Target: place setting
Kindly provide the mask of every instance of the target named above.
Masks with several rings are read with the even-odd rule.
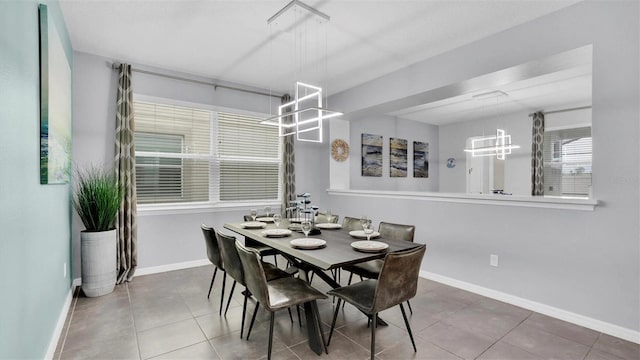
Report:
[[[313,226],[310,220],[305,220],[300,223],[300,227],[305,236],[304,238],[294,239],[290,241],[290,245],[295,248],[300,249],[309,250],[323,248],[326,246],[326,242],[324,239],[316,238],[309,238],[308,236],[312,229]]]
[[[380,252],[385,250],[390,246],[387,244],[382,242],[376,241],[372,241],[369,239],[379,237],[381,233],[374,231],[372,221],[365,216],[360,219],[363,230],[354,230],[349,232],[349,235],[355,238],[362,238],[367,240],[356,241],[351,243],[351,246],[354,250],[362,252]]]

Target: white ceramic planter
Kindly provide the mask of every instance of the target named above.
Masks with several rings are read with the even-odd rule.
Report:
[[[100,232],[89,232],[83,231],[81,234],[81,254],[82,276],[82,288],[86,296],[91,297],[101,296],[112,292],[115,286],[117,274],[117,238],[116,229],[108,231]]]

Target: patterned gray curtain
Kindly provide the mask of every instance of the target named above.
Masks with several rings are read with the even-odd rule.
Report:
[[[282,137],[282,191],[282,212],[289,206],[289,202],[296,200],[295,183],[295,163],[294,140],[294,136],[292,135]],[[291,97],[286,93],[281,99],[281,103],[286,103],[291,101]],[[284,123],[292,123],[293,121],[292,115],[284,118]],[[291,107],[285,108],[285,112],[291,111]]]
[[[532,179],[532,190],[531,194],[534,196],[539,196],[544,195],[544,184],[543,161],[543,146],[545,126],[544,123],[544,114],[540,111],[533,114],[532,141],[531,169]]]
[[[137,198],[136,193],[135,160],[133,103],[131,85],[131,64],[122,64],[120,68],[117,102],[115,142],[115,167],[118,180],[124,189],[124,199],[117,217],[118,247],[117,263],[118,267],[118,275],[117,284],[132,280],[137,264],[137,246],[136,209]]]

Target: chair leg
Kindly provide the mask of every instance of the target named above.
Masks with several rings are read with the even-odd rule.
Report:
[[[236,283],[235,279],[232,285],[227,303],[224,314],[225,317],[227,314],[231,299],[234,292],[235,287],[237,282]]]
[[[334,314],[333,318],[329,335],[327,342],[327,348],[329,345],[331,340],[332,334],[334,330],[337,317],[340,307],[342,300],[343,299],[338,298],[338,302]]]
[[[226,271],[223,270],[224,275],[223,277],[223,281],[221,297],[221,301],[220,305],[219,314],[220,316],[222,314],[222,310],[224,301],[224,297],[226,282]]]
[[[378,314],[374,313],[371,318],[372,319],[371,330],[371,352],[370,356],[371,360],[374,360],[375,352],[375,333],[377,324],[377,320]]]
[[[278,267],[277,254],[272,255],[274,256],[274,258],[275,266]]]
[[[242,314],[241,329],[240,338],[242,339],[243,336],[244,326],[246,315],[246,311],[249,294],[248,296],[248,289],[247,291],[245,287],[244,297],[243,310]]]
[[[418,352],[417,351],[411,328],[407,318],[406,315],[404,308],[402,305],[402,303],[399,304],[404,320],[405,324],[411,340],[414,350],[414,352]]]
[[[288,313],[290,317],[291,324],[293,324],[294,323],[291,310],[290,307],[288,309],[287,307]]]
[[[298,316],[299,326],[302,327],[300,312],[300,308],[297,304],[296,306],[297,316]]]
[[[214,270],[212,278],[210,285],[210,286],[207,298],[209,299],[210,295],[214,282],[217,272],[218,268],[214,266]]]
[[[410,304],[410,302],[411,301],[407,300],[407,304],[409,308],[411,315],[413,314],[412,308]]]
[[[268,355],[267,359],[269,360],[271,359],[272,347],[273,333],[274,323],[275,313],[273,312],[271,312],[270,317],[269,335],[268,350]]]
[[[249,340],[250,334],[255,321],[255,320],[259,306],[259,302],[256,302],[256,306],[255,306],[254,310],[250,324],[247,336],[247,338],[245,339]]]

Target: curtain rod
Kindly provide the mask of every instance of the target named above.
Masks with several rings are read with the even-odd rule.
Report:
[[[570,108],[564,109],[556,110],[552,111],[544,112],[542,113],[546,115],[549,114],[558,113],[571,111],[587,109],[591,109],[593,107],[591,106],[583,106],[581,107]],[[531,113],[527,115],[531,118],[534,114],[535,113]]]
[[[131,70],[135,72],[158,76],[176,80],[186,81],[189,82],[206,85],[213,86],[215,91],[218,88],[222,88],[232,90],[254,94],[258,95],[274,97],[280,99],[282,95],[257,91],[253,90],[230,86],[217,84],[213,82],[202,81],[183,77],[166,74],[163,73],[140,69],[132,67]],[[112,69],[120,69],[120,64],[115,62],[111,64]]]

